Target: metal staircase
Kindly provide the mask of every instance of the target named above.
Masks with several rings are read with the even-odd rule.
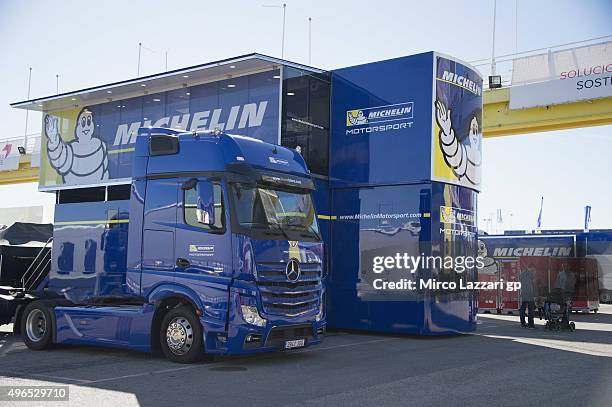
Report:
[[[48,275],[50,269],[52,257],[51,247],[53,239],[53,237],[48,239],[24,274],[21,279],[21,285],[24,291],[36,290]]]

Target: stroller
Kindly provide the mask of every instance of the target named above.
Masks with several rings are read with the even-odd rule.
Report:
[[[568,330],[573,332],[575,329],[575,322],[570,321],[571,309],[572,304],[570,295],[566,295],[561,289],[554,289],[549,295],[542,307],[538,307],[539,314],[544,316],[545,321],[546,319],[545,329],[552,331]]]

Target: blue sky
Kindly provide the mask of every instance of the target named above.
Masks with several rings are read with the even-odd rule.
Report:
[[[103,2],[0,0],[0,77],[3,81],[0,96],[0,119],[7,127],[0,138],[22,136],[25,124],[24,112],[11,109],[9,103],[26,99],[28,66],[33,68],[32,97],[55,94],[56,74],[60,74],[60,93],[136,76],[139,41],[144,44],[141,74],[164,71],[166,49],[169,69],[181,67],[255,51],[280,57],[282,9],[262,7],[283,2],[267,1],[107,1]],[[329,69],[431,50],[436,50],[470,61],[490,57],[493,2],[488,0],[460,1],[287,1],[286,59],[308,63],[308,16],[312,17],[312,65]],[[533,228],[541,196],[545,197],[544,228],[581,227],[583,205],[593,205],[593,227],[612,227],[612,184],[608,178],[611,173],[612,126],[601,127],[487,140],[484,145],[484,185],[479,204],[480,215],[485,217],[501,207],[508,228],[511,214],[513,228]],[[612,34],[612,2],[605,0],[546,0],[540,1],[518,0],[518,31],[515,30],[515,0],[498,0],[496,55],[527,50]],[[39,199],[30,185],[0,188],[1,206],[20,206]],[[29,132],[39,132],[40,116],[30,115]]]

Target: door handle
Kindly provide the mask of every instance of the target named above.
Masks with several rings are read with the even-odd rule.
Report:
[[[185,268],[190,267],[190,263],[189,260],[182,258],[177,258],[176,260],[176,264],[178,267]]]

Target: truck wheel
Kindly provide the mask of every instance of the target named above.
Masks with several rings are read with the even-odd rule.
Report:
[[[36,350],[42,350],[52,347],[52,316],[49,308],[39,301],[35,301],[27,305],[21,317],[21,331],[24,342],[29,349]]]
[[[192,363],[197,361],[202,357],[203,341],[202,327],[198,319],[193,310],[190,306],[180,306],[167,313],[162,321],[160,334],[161,348],[166,358],[174,362],[183,363]]]

